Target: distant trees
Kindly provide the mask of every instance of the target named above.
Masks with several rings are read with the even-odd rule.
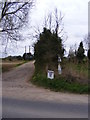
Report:
[[[75,52],[72,47],[70,47],[68,56],[70,61],[73,61],[75,56]]]
[[[78,48],[76,56],[80,63],[84,58],[85,56],[84,53],[85,51],[83,46],[83,42],[80,42],[80,44]]]
[[[19,60],[23,60],[23,57],[21,55],[15,56],[10,56],[12,55],[9,56],[5,58],[2,59],[6,60],[13,61]]]
[[[23,59],[26,60],[31,60],[35,57],[30,53],[24,53],[23,55]]]

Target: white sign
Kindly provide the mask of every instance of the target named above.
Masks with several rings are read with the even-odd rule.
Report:
[[[52,79],[54,79],[54,71],[48,70],[47,77],[47,78]]]
[[[61,58],[59,56],[58,58],[58,62],[61,62]]]
[[[61,67],[59,63],[58,66],[58,74],[61,74]]]

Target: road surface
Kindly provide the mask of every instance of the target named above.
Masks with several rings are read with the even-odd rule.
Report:
[[[65,93],[57,92],[53,92],[49,90],[41,88],[39,88],[31,84],[31,82],[29,81],[33,74],[34,70],[34,66],[33,62],[29,62],[16,68],[13,70],[2,74],[2,87],[3,85],[2,94],[3,99],[2,102],[2,114],[3,118],[88,118],[88,95],[81,95]]]
[[[13,118],[17,118],[15,117],[20,118],[74,118],[72,117],[77,118],[87,118],[87,113],[88,113],[87,109],[87,105],[85,104],[69,103],[59,102],[61,103],[53,102],[37,101],[27,100],[29,101],[25,100],[20,100],[8,98],[3,98],[3,102],[4,106],[3,111],[3,117],[8,118],[6,117]]]

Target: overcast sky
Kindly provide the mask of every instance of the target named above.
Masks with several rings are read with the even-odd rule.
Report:
[[[64,43],[66,47],[67,51],[70,47],[70,46],[74,45],[76,43],[78,48],[78,46],[80,42],[81,41],[82,41],[85,35],[88,34],[88,4],[89,0],[36,0],[36,4],[32,11],[30,15],[31,19],[30,20],[31,26],[40,26],[42,23],[44,18],[47,13],[51,11],[52,12],[56,8],[60,11],[61,11],[64,16],[63,23],[64,21],[64,30],[66,33],[68,37],[67,41]],[[27,48],[27,53],[28,51],[28,46],[33,44],[33,39],[20,43],[18,43],[17,48],[13,51],[9,51],[9,56],[10,54],[15,55],[22,55],[24,52],[24,48],[26,44]],[[29,26],[30,28],[25,30],[26,31],[31,32],[30,29],[31,28],[29,24]],[[12,48],[13,50],[13,47]]]

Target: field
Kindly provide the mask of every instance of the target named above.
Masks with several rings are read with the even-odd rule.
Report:
[[[0,72],[4,72],[12,70],[12,69],[25,63],[27,61],[21,60],[17,60],[11,61],[7,60],[4,60],[0,61]]]

